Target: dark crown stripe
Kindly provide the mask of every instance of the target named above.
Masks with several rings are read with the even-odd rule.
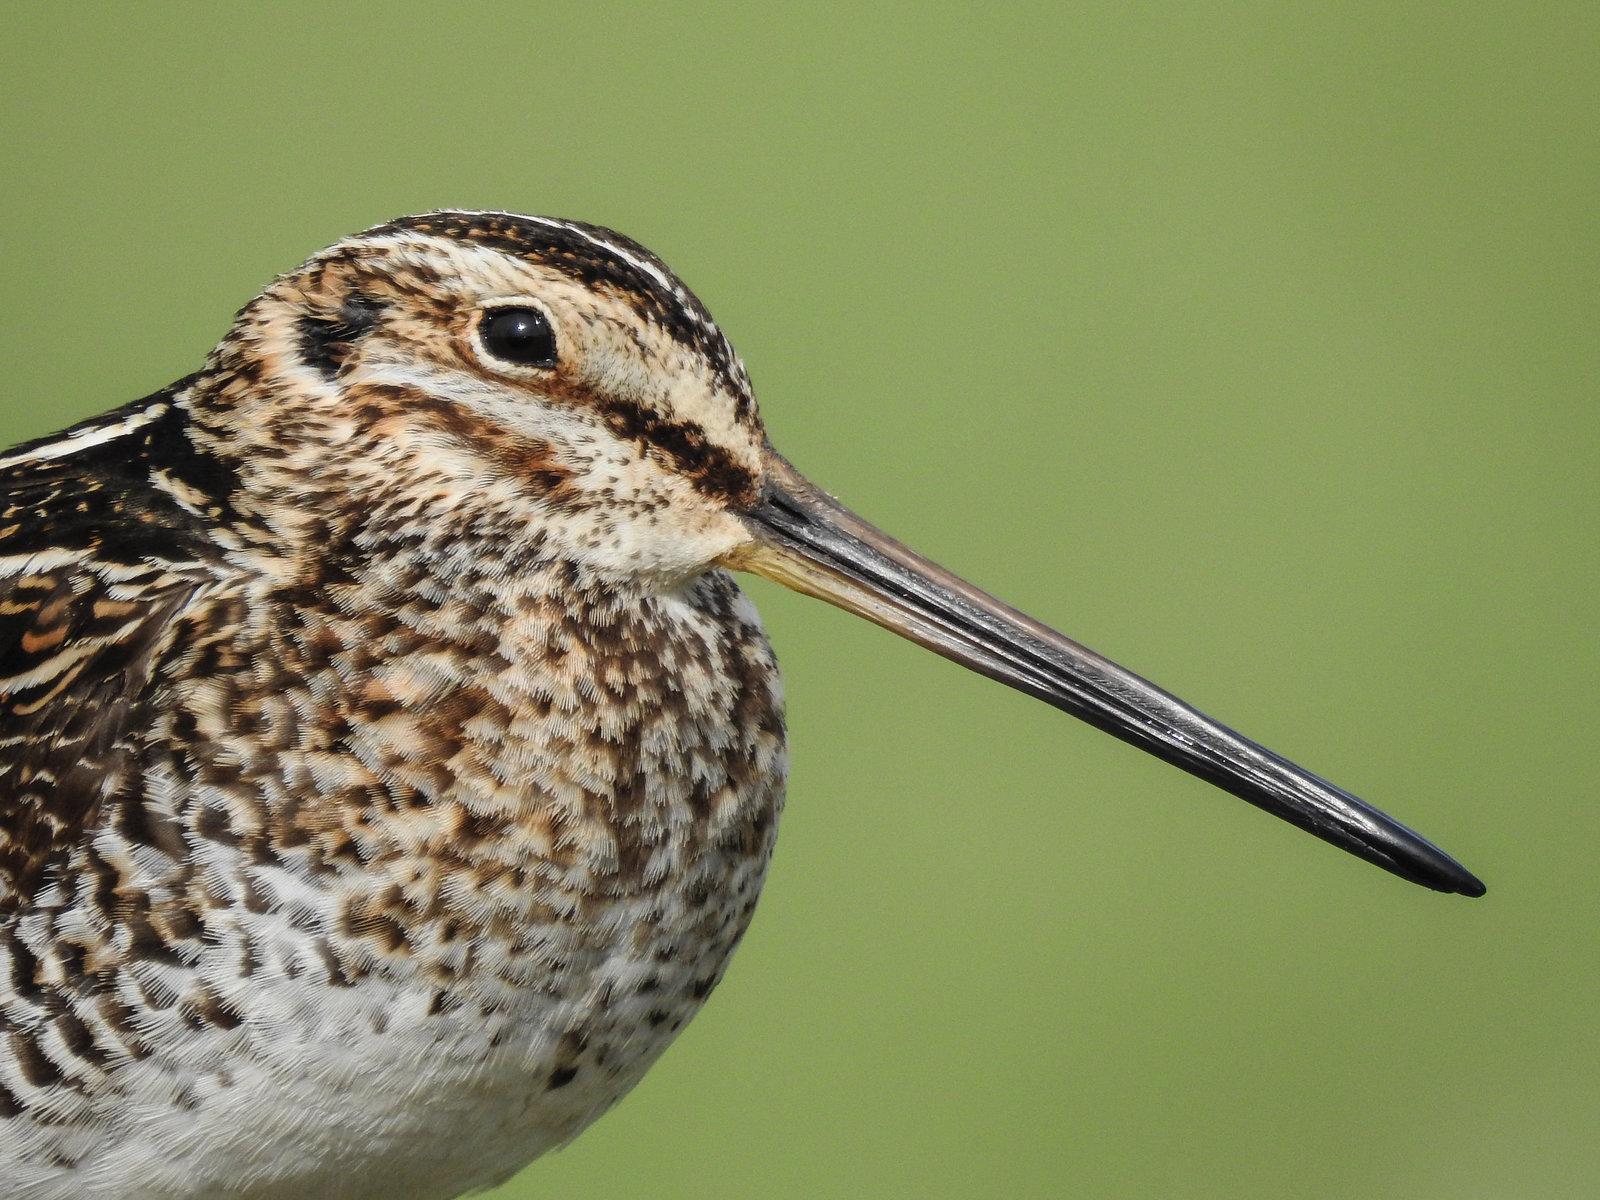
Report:
[[[647,249],[623,235],[596,225],[507,214],[446,211],[404,218],[367,230],[363,237],[412,232],[482,245],[557,269],[585,286],[604,286],[626,297],[639,312],[679,343],[703,355],[737,395],[744,389],[732,383],[737,373],[731,347],[705,308],[677,276]]]

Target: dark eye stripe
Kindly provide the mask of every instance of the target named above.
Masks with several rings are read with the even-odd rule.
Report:
[[[302,317],[298,323],[299,347],[304,361],[330,380],[336,377],[354,342],[377,325],[382,306],[372,298],[352,293],[332,317]]]

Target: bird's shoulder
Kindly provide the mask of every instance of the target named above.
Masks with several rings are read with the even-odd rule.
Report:
[[[0,912],[25,904],[91,828],[98,810],[121,789],[138,786],[137,760],[144,736],[157,716],[151,674],[177,616],[219,570],[224,557],[217,530],[225,527],[230,483],[228,468],[195,446],[180,382],[159,393],[0,454]]]

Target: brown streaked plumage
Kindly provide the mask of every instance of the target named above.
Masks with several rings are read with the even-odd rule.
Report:
[[[448,1197],[495,1182],[580,1131],[633,1085],[710,993],[751,917],[773,844],[786,774],[781,684],[757,615],[724,568],[753,570],[852,610],[1112,732],[1410,880],[1471,895],[1483,885],[1403,827],[917,557],[810,486],[767,444],[744,367],[690,291],[645,249],[604,229],[541,218],[451,212],[397,220],[341,242],[275,282],[244,310],[200,371],[156,395],[0,457],[0,1170],[14,1194],[31,1197]]]

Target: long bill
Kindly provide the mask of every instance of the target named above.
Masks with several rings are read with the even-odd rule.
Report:
[[[1442,892],[1479,897],[1486,889],[1476,877],[1431,843],[1363,801],[1203,715],[1169,693],[990,596],[884,534],[805,480],[786,460],[768,450],[768,495],[746,518],[754,539],[725,562],[860,615],[971,669],[1061,709],[1398,876]]]

